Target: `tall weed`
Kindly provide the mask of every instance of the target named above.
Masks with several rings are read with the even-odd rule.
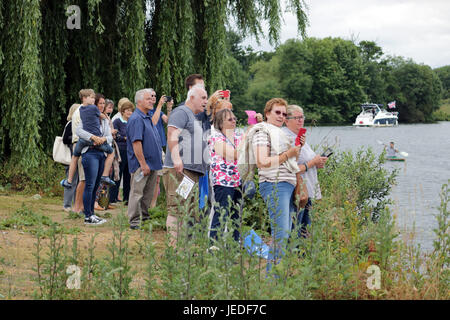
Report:
[[[233,224],[222,212],[217,242],[212,243],[208,235],[209,222],[197,208],[183,201],[177,204],[181,222],[176,248],[171,247],[167,236],[164,244],[155,242],[153,229],[160,227],[150,224],[138,231],[141,235],[137,252],[130,249],[129,232],[127,220],[123,212],[113,219],[114,232],[105,257],[96,257],[94,238],[92,238],[86,257],[82,258],[76,242],[69,248],[56,231],[50,240],[48,257],[43,257],[43,238],[36,238],[37,278],[40,289],[40,297],[48,299],[78,298],[83,299],[331,299],[448,299],[448,250],[449,246],[448,225],[448,185],[443,186],[434,251],[428,255],[400,240],[389,207],[387,197],[397,172],[387,172],[382,166],[384,157],[376,157],[370,149],[353,154],[344,152],[330,159],[330,164],[319,174],[323,198],[314,202],[310,214],[312,222],[307,228],[307,238],[298,237],[299,226],[295,223],[281,261],[267,273],[265,259],[248,252],[241,241],[237,242],[232,238]],[[268,215],[263,200],[258,196],[253,201],[245,200],[238,227],[242,239],[252,227],[268,244],[271,240]],[[78,264],[82,269],[82,286],[76,293],[67,291],[62,285],[67,278],[64,271],[68,264]],[[381,289],[368,289],[367,282],[369,276],[366,272],[371,264],[381,269]],[[143,258],[143,268],[138,268],[135,261]],[[219,250],[211,250],[213,243]]]

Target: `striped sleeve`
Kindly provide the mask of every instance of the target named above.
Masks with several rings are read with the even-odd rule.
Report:
[[[253,139],[253,145],[258,145],[269,146],[270,148],[270,142],[269,135],[268,133],[261,130],[260,130],[254,134]]]

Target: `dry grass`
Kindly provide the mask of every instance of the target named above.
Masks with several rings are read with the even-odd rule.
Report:
[[[33,227],[22,229],[12,229],[0,230],[0,298],[21,299],[32,299],[34,291],[38,289],[35,279],[36,275],[32,268],[36,266],[36,260],[34,256],[36,239],[35,235],[31,233]],[[113,239],[113,228],[110,222],[100,226],[85,226],[82,218],[78,219],[70,219],[67,213],[62,210],[61,198],[44,198],[35,201],[30,195],[9,195],[0,195],[0,221],[9,217],[24,204],[34,212],[43,214],[67,228],[77,228],[81,231],[77,234],[66,234],[69,245],[77,236],[81,257],[86,257],[91,238],[95,235],[95,253],[97,258],[108,255],[107,245]],[[136,242],[141,240],[142,232],[129,230],[129,243],[131,252],[139,252],[139,246]],[[164,244],[165,231],[153,231],[153,239],[159,244],[157,248],[161,250]],[[132,266],[138,270],[144,267],[143,261],[136,258]],[[118,214],[123,209],[120,204],[116,209],[106,211],[112,215]],[[43,245],[45,246],[49,239],[43,239]],[[136,278],[137,285],[141,282]]]

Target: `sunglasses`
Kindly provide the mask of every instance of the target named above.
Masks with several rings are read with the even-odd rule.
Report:
[[[227,119],[227,121],[232,122],[233,121],[237,121],[237,118],[236,117],[232,117],[232,118]]]
[[[277,110],[276,110],[273,112],[277,115],[283,115],[281,116],[286,117],[287,115],[287,113],[282,113],[281,111]]]
[[[151,95],[151,97],[156,97],[156,95]]]
[[[290,119],[297,120],[301,120],[303,119],[304,121],[305,117],[303,116],[296,116],[294,117],[288,117],[285,119],[292,120]]]

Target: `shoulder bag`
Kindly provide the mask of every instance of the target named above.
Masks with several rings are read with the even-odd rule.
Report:
[[[63,143],[63,138],[60,136],[56,136],[55,139],[53,147],[53,157],[54,161],[65,165],[70,165],[71,161],[71,153],[70,149],[67,145]],[[64,128],[63,137],[64,135],[65,130]]]

